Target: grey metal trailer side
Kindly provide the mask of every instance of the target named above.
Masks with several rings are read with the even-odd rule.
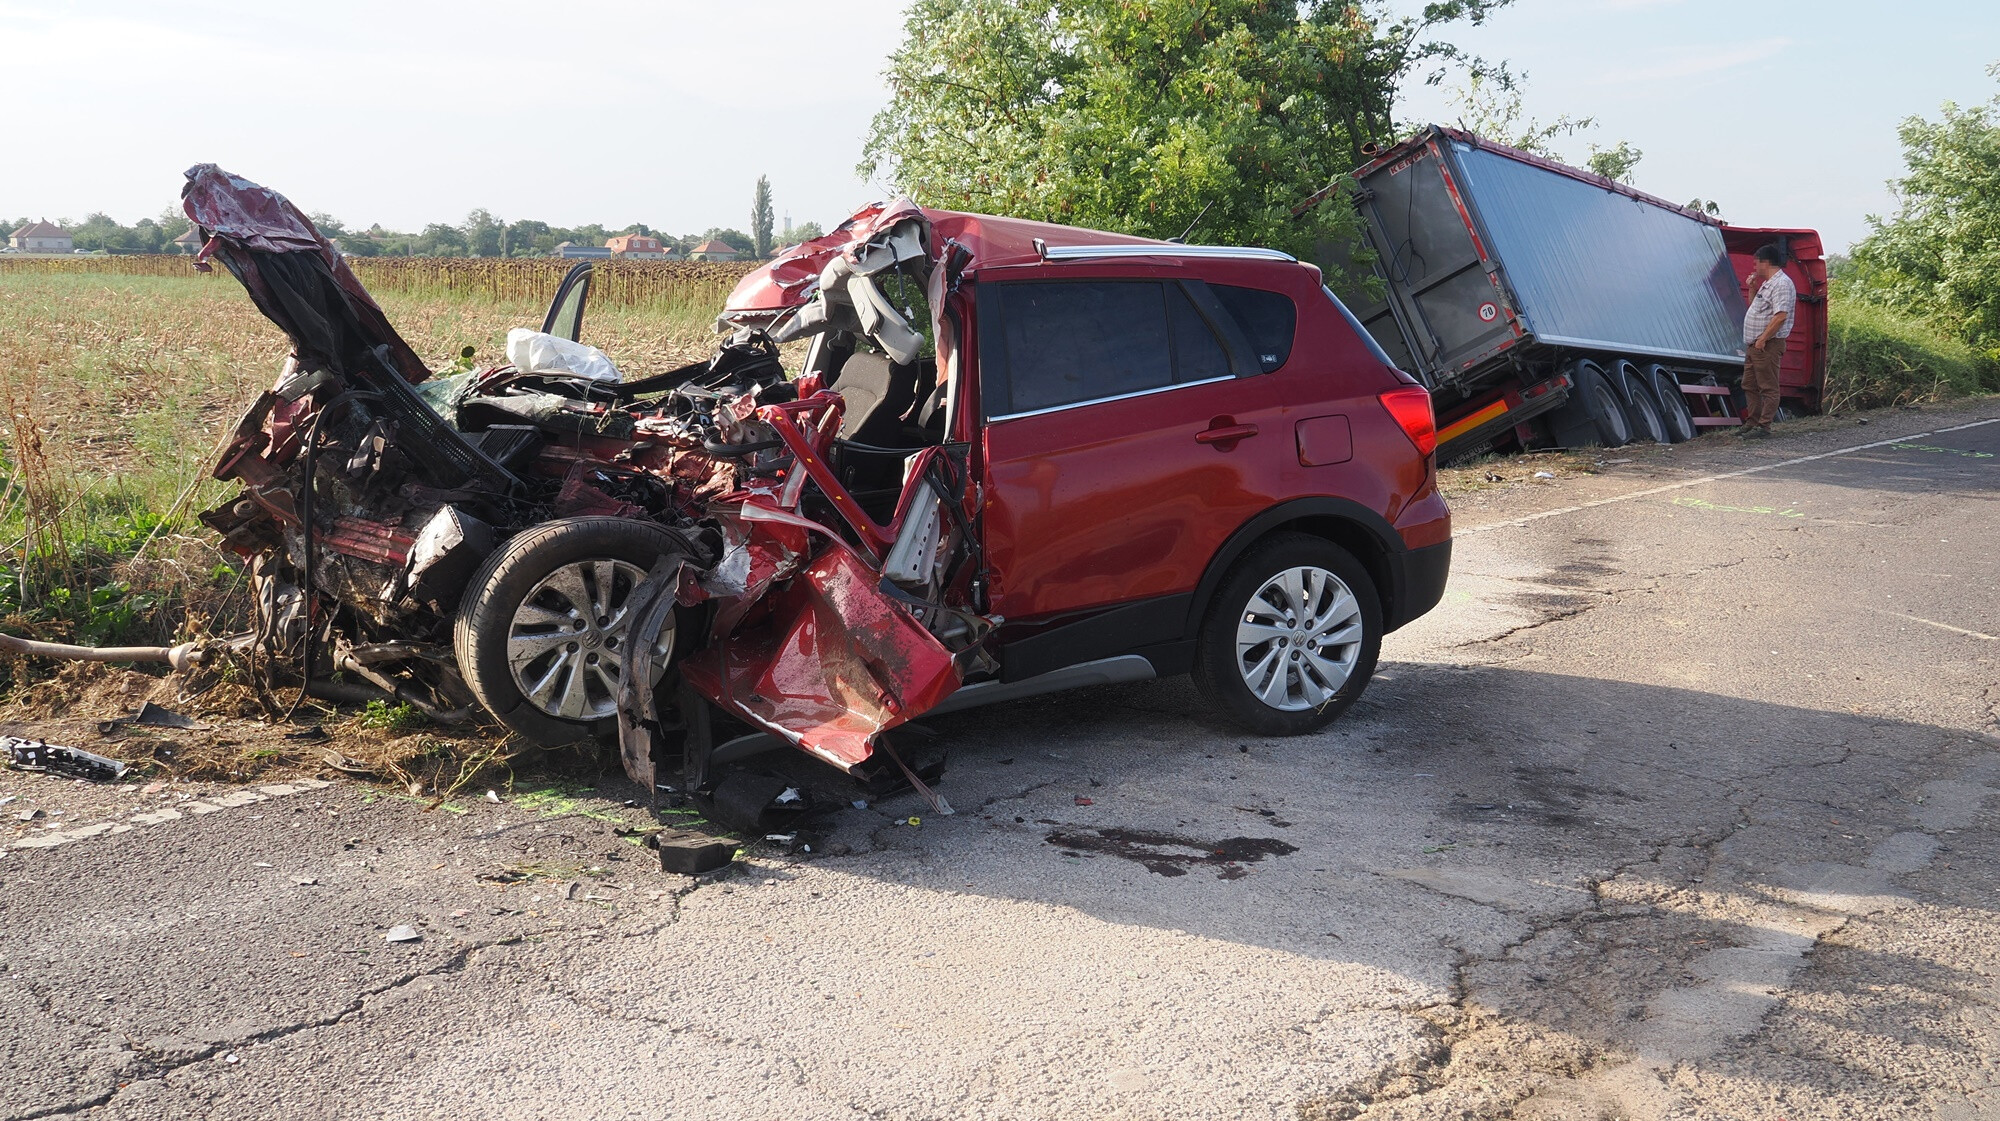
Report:
[[[1613,181],[1452,129],[1432,126],[1356,171],[1354,196],[1381,285],[1380,297],[1351,300],[1367,329],[1397,361],[1431,388],[1440,425],[1441,460],[1514,434],[1526,443],[1618,445],[1635,436],[1665,441],[1689,438],[1708,409],[1700,388],[1740,377],[1743,300],[1718,221]]]

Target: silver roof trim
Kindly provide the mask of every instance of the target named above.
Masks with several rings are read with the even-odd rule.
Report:
[[[1296,258],[1289,254],[1268,248],[1231,246],[1138,243],[1134,244],[1070,245],[1050,245],[1041,249],[1044,260],[1056,261],[1163,256],[1212,259],[1262,259],[1296,263]]]

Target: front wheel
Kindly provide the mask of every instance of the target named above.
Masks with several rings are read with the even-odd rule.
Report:
[[[683,540],[663,527],[636,519],[582,517],[549,522],[518,534],[494,553],[472,579],[455,622],[455,652],[463,677],[483,706],[520,735],[548,747],[615,732],[618,697],[630,636],[632,594],[662,555],[686,550]],[[675,653],[676,623],[671,615],[661,633],[652,637],[652,684],[657,684]]]
[[[1296,735],[1318,730],[1358,699],[1375,669],[1383,628],[1382,608],[1372,578],[1352,555],[1322,538],[1283,532],[1260,541],[1236,564],[1215,594],[1198,634],[1193,680],[1211,702],[1242,727],[1263,735]]]

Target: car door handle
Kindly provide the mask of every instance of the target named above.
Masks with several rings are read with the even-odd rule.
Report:
[[[1198,443],[1211,444],[1230,442],[1257,435],[1259,430],[1255,424],[1234,424],[1208,428],[1197,433],[1195,438]]]

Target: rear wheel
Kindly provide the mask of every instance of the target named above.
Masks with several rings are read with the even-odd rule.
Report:
[[[663,555],[685,549],[678,536],[652,523],[620,518],[588,517],[557,520],[518,534],[492,555],[470,581],[454,627],[455,651],[462,674],[479,702],[516,732],[542,745],[553,746],[615,731],[617,701],[629,639],[629,607],[633,591]],[[675,653],[677,634],[672,617],[653,642],[654,685]]]
[[[1601,446],[1612,448],[1623,446],[1632,440],[1632,427],[1621,400],[1603,370],[1593,362],[1583,361],[1575,366],[1576,391]]]
[[[1359,697],[1375,669],[1383,629],[1382,610],[1373,581],[1355,557],[1322,538],[1283,532],[1260,541],[1236,564],[1217,591],[1199,630],[1193,678],[1206,697],[1236,724],[1263,735],[1294,735],[1313,731],[1329,723]]]
[[[1679,390],[1679,377],[1661,365],[1656,364],[1644,368],[1642,374],[1660,408],[1663,425],[1669,442],[1678,443],[1693,439],[1697,432],[1686,396]]]
[[[1664,421],[1657,402],[1635,364],[1625,359],[1615,364],[1609,374],[1616,379],[1616,387],[1626,407],[1634,438],[1659,443],[1668,442]]]

